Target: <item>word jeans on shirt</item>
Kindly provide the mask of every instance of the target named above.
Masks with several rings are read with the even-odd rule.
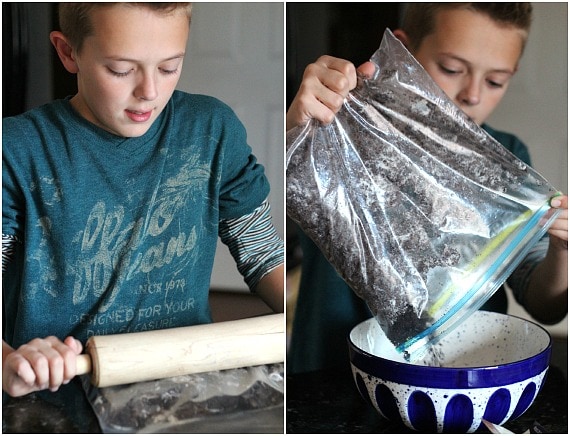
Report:
[[[164,203],[155,208],[145,217],[129,223],[124,223],[125,209],[120,205],[108,211],[104,202],[100,201],[93,207],[81,237],[81,258],[75,268],[75,282],[72,301],[76,304],[85,300],[91,290],[97,298],[110,291],[110,295],[106,295],[106,303],[99,309],[104,312],[113,304],[118,293],[125,288],[125,284],[140,273],[148,274],[167,265],[177,262],[173,271],[181,271],[190,261],[197,238],[195,226],[188,233],[181,231],[166,240],[162,235],[174,220],[177,207],[170,208]],[[165,300],[169,290],[175,290],[184,293],[185,284],[183,280],[168,279],[165,283],[153,283],[128,287],[132,293],[149,294],[151,289],[165,293],[164,307],[167,311],[169,302]]]

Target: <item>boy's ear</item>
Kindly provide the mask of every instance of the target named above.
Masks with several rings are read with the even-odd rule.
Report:
[[[401,41],[403,45],[407,48],[409,48],[409,38],[407,34],[404,30],[400,29],[395,29],[393,32],[394,36]]]
[[[71,45],[69,44],[67,39],[63,33],[59,31],[52,31],[50,34],[50,40],[53,45],[54,46],[63,65],[67,71],[73,74],[78,73],[78,67],[75,58],[75,52]]]

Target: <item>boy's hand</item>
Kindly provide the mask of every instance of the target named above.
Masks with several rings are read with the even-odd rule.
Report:
[[[76,374],[76,356],[81,353],[83,347],[79,341],[71,337],[66,338],[63,342],[53,336],[43,339],[37,338],[14,350],[3,341],[3,390],[11,396],[16,397],[40,390],[49,389],[54,392],[63,384],[67,384]]]
[[[551,199],[551,207],[554,209],[561,209],[561,212],[548,231],[550,235],[550,242],[557,248],[567,250],[568,246],[568,196],[564,195],[558,196]]]
[[[356,69],[352,63],[342,59],[329,56],[322,56],[314,63],[307,66],[304,73],[302,82],[296,95],[287,112],[286,125],[287,130],[297,126],[306,124],[310,119],[314,118],[325,124],[331,123],[335,115],[342,105],[350,90],[355,89],[357,82],[357,74]],[[369,78],[374,73],[375,67],[370,61],[359,67],[358,72]]]

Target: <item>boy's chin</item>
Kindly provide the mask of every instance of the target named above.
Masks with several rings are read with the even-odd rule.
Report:
[[[147,133],[152,123],[148,122],[143,125],[129,126],[111,131],[110,129],[109,131],[117,136],[128,138],[133,138],[140,137]]]

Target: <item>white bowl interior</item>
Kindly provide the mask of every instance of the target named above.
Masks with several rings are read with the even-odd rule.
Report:
[[[534,323],[517,317],[490,312],[477,311],[445,336],[433,346],[434,351],[438,357],[439,366],[446,367],[474,367],[493,366],[520,361],[536,355],[546,349],[550,342],[550,336],[546,330]],[[398,362],[407,363],[387,338],[375,319],[371,318],[353,329],[350,336],[353,343],[362,350],[370,354]],[[434,366],[433,360],[429,355],[413,364]]]

